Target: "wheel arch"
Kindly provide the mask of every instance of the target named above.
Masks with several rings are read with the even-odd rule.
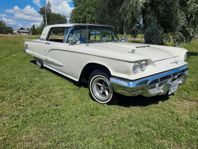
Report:
[[[93,71],[98,70],[100,70],[106,73],[107,73],[107,75],[111,76],[112,74],[112,73],[111,69],[107,66],[106,65],[95,62],[89,62],[91,63],[87,63],[83,68],[80,75],[79,82],[87,83],[89,78],[89,77]]]

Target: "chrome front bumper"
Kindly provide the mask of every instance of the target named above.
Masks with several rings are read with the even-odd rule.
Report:
[[[171,86],[175,83],[178,85],[182,84],[187,78],[188,72],[188,65],[184,65],[184,66],[165,72],[147,77],[141,79],[135,80],[134,81],[122,79],[114,77],[110,78],[111,83],[113,87],[114,91],[120,94],[127,96],[134,96],[141,95],[147,97],[151,97],[159,95],[164,95],[169,93]]]

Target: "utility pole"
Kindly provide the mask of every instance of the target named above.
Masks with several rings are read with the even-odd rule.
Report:
[[[45,5],[45,24],[47,27],[47,0],[46,0]]]

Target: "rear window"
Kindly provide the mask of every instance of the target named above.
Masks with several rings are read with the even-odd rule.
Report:
[[[66,31],[67,33],[67,29],[63,28],[52,28],[50,31],[49,35],[48,36],[48,41],[59,42],[64,42],[65,36]]]

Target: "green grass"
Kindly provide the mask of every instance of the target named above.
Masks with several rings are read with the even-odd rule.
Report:
[[[0,148],[94,148],[127,148],[137,148],[141,149],[154,148],[191,148],[198,149],[198,40],[188,44],[181,45],[190,51],[188,59],[190,66],[190,75],[187,81],[175,94],[168,99],[160,97],[154,98],[145,98],[141,97],[127,98],[122,96],[118,96],[118,103],[114,105],[101,105],[94,102],[90,99],[88,89],[78,86],[72,82],[60,76],[45,69],[40,70],[31,62],[32,58],[26,55],[23,51],[23,42],[26,37],[20,36],[0,36]]]

